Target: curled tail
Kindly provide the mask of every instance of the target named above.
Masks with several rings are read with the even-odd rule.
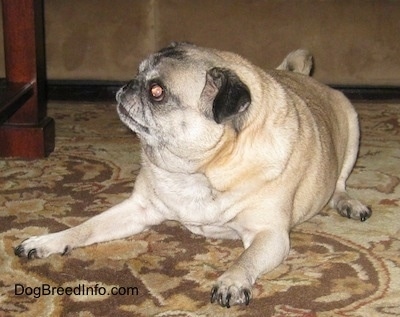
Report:
[[[310,52],[304,49],[299,49],[289,53],[285,58],[281,64],[276,68],[279,70],[285,70],[300,73],[306,75],[310,75],[313,67],[313,57]]]

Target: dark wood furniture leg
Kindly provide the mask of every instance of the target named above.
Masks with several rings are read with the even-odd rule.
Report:
[[[43,0],[2,0],[5,60],[6,82],[0,86],[0,157],[40,158],[49,155],[54,149],[55,134],[54,129],[54,120],[46,116],[47,111],[45,85],[46,77],[44,41],[43,6]]]

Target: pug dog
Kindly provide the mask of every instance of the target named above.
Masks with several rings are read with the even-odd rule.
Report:
[[[178,221],[194,233],[213,238],[242,239],[244,251],[228,270],[219,277],[211,289],[211,301],[226,307],[237,304],[248,304],[252,296],[252,286],[259,275],[272,270],[284,261],[289,252],[289,232],[292,227],[310,218],[328,204],[343,216],[364,221],[371,215],[371,209],[357,200],[350,197],[346,191],[346,181],[355,163],[359,142],[359,126],[356,111],[341,92],[332,89],[307,76],[312,66],[312,58],[308,52],[301,50],[290,53],[278,69],[265,71],[236,54],[184,43],[175,43],[149,56],[140,64],[137,76],[118,91],[116,98],[118,102],[117,110],[122,121],[137,134],[141,142],[142,166],[130,198],[79,225],[60,232],[31,237],[15,248],[15,255],[31,258],[43,258],[55,253],[65,254],[74,248],[134,235],[166,220]]]

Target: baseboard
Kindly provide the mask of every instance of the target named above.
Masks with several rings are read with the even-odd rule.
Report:
[[[329,85],[333,88],[343,92],[350,100],[357,101],[365,100],[366,101],[370,100],[371,101],[400,101],[400,87],[394,86],[357,86],[333,85]]]
[[[79,80],[49,80],[47,89],[48,99],[50,100],[93,101],[114,101],[116,92],[125,83],[121,81],[99,81],[91,80],[87,81]],[[384,101],[395,100],[400,100],[400,87],[386,86],[357,86],[335,85],[330,86],[341,91],[350,99],[355,101],[362,100],[380,100]]]
[[[119,88],[126,83],[123,81],[110,81],[88,80],[48,80],[47,85],[47,96],[49,100],[82,101],[115,101],[115,95]],[[341,91],[351,100],[356,101],[367,100],[394,101],[400,101],[400,86],[366,86],[336,85],[330,85],[331,87]]]
[[[116,93],[119,88],[123,86],[125,82],[119,81],[109,81],[87,80],[48,80],[47,85],[47,96],[49,100],[92,101],[114,101]]]

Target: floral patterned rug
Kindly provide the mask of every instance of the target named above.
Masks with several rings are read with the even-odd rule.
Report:
[[[128,239],[100,244],[74,250],[67,256],[56,255],[49,258],[29,260],[15,256],[13,248],[28,236],[61,230],[77,224],[128,197],[140,165],[138,140],[120,122],[112,104],[69,103],[51,102],[48,113],[56,120],[56,149],[47,159],[28,161],[12,159],[0,159],[0,316],[261,316],[288,317],[337,316],[400,316],[400,105],[385,103],[361,103],[356,105],[362,125],[362,144],[358,161],[348,184],[351,193],[373,207],[373,216],[364,223],[349,220],[328,209],[292,231],[292,249],[287,260],[274,271],[259,277],[254,288],[254,297],[248,307],[223,308],[209,303],[210,291],[214,281],[243,250],[240,241],[213,240],[191,234],[177,223],[167,222],[148,231]]]

